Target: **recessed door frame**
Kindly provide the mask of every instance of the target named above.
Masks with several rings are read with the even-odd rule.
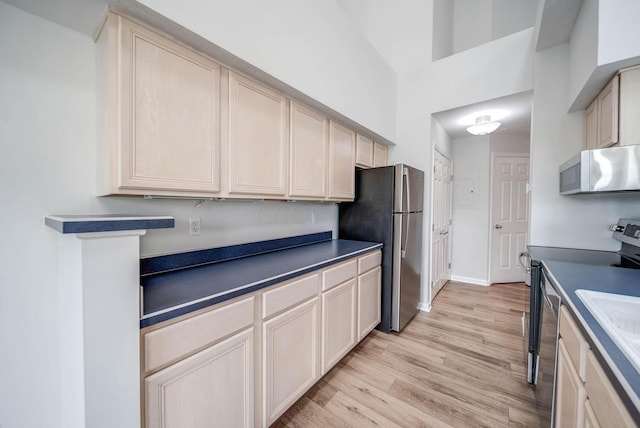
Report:
[[[433,251],[434,227],[436,203],[435,202],[435,172],[436,152],[449,161],[452,176],[453,172],[453,160],[434,144],[432,153],[431,174],[431,216],[429,224],[428,240],[429,252],[429,268],[428,285],[427,285],[429,296],[429,310],[430,308],[434,297],[433,290],[433,277],[436,269],[433,262]],[[452,182],[450,181],[448,208],[449,220],[448,234],[449,236],[449,243],[446,256],[450,263],[452,253],[451,236],[452,226],[451,222],[452,216]],[[450,275],[450,267],[449,269],[449,277]]]

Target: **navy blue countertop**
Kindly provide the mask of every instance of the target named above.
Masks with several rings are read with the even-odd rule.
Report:
[[[344,240],[327,240],[319,242],[224,261],[141,277],[141,284],[143,288],[143,314],[140,323],[141,328],[145,327],[264,288],[269,286],[381,248],[383,244],[367,242]]]
[[[545,272],[558,286],[562,301],[569,308],[589,343],[591,348],[615,387],[621,394],[622,398],[634,419],[639,420],[640,416],[640,374],[608,334],[600,325],[576,294],[576,290],[581,289],[605,292],[640,297],[640,270],[615,267],[603,265],[593,265],[542,259],[543,268]]]

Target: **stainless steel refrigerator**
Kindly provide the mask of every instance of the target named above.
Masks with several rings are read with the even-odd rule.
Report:
[[[362,240],[383,243],[382,254],[382,296],[381,321],[377,328],[383,332],[400,331],[419,310],[420,288],[422,265],[422,231],[424,188],[424,172],[403,164],[392,166],[356,170],[356,195],[353,203],[340,203],[339,208],[339,238],[344,239]]]

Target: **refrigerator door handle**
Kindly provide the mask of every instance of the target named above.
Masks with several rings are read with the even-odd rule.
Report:
[[[411,212],[411,206],[410,187],[410,183],[408,169],[405,167],[403,167],[403,189],[405,189],[405,193],[406,206],[403,206],[402,209],[405,212]]]
[[[411,213],[411,198],[410,187],[409,172],[407,168],[403,166],[402,179],[403,177],[403,190],[405,194],[403,199],[406,200],[406,206],[402,207],[404,213]],[[406,227],[403,227],[403,236],[401,244],[401,258],[405,259],[406,255],[406,250],[409,237],[409,226],[410,222],[408,220],[401,222],[406,224]],[[403,218],[407,218],[405,216],[407,214],[403,214]]]
[[[405,258],[406,256],[406,250],[409,237],[409,233],[410,223],[407,218],[406,225],[406,227],[403,227],[403,237],[401,247],[401,258]],[[402,217],[406,218],[409,215],[405,214],[402,214]]]

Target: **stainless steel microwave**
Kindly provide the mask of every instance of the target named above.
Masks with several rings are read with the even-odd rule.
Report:
[[[585,150],[560,166],[559,177],[560,194],[564,195],[581,193],[635,191],[640,190],[640,145],[628,145],[601,149]]]

